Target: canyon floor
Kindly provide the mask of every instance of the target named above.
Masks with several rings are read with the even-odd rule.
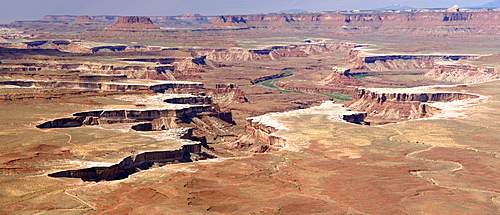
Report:
[[[110,32],[95,30],[77,35],[61,35],[58,30],[41,33],[34,38],[0,39],[0,214],[498,214],[500,210],[500,73],[498,37],[485,38],[469,37],[451,39],[437,36],[428,37],[307,34],[300,30],[218,29],[213,31],[203,30],[175,33],[169,39],[146,30],[146,35],[157,35],[156,39],[137,37],[141,31],[117,30]],[[193,151],[183,150],[185,146],[201,147]],[[327,106],[332,101],[340,106]],[[141,19],[149,26],[149,19]],[[292,36],[283,37],[283,31]]]

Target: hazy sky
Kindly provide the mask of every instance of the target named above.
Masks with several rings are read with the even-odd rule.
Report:
[[[197,13],[195,14],[209,15],[270,13],[292,9],[301,9],[309,11],[329,11],[363,9],[371,9],[383,7],[395,4],[401,4],[419,8],[434,8],[438,7],[443,8],[455,5],[464,6],[471,6],[480,5],[493,0],[0,0],[0,23],[8,23],[15,20],[39,20],[45,15],[127,15],[150,16],[164,16]]]

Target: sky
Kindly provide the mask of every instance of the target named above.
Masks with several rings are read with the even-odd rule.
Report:
[[[295,9],[300,9],[308,11],[327,11],[350,10],[358,9],[362,10],[378,8],[389,6],[395,4],[400,4],[418,8],[448,8],[456,5],[463,6],[472,6],[484,4],[494,0],[0,0],[0,23],[5,24],[13,21],[30,20],[38,20],[42,18],[46,15],[100,15],[143,16],[168,16],[186,14],[217,15],[237,15],[263,13],[273,13],[286,10]]]

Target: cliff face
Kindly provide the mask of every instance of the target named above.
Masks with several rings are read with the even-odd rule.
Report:
[[[74,21],[73,21],[70,23],[77,24],[94,24],[98,22],[94,20],[93,19],[91,16],[86,15],[84,16],[80,16],[76,17]]]
[[[500,79],[500,70],[495,68],[487,67],[482,67],[467,65],[436,65],[429,71],[424,74],[424,76],[435,78],[437,80],[450,82],[455,83],[477,83]]]
[[[484,33],[491,35],[500,35],[496,24],[500,18],[500,13],[492,11],[493,12],[431,12],[409,13],[383,13],[375,12],[372,14],[347,14],[333,13],[311,14],[304,13],[294,14],[274,14],[233,16],[228,20],[238,20],[238,23],[243,23],[247,26],[252,27],[273,29],[282,28],[316,29],[333,34],[365,34],[367,33],[389,35],[402,33],[417,36],[457,36],[461,37],[480,36]]]
[[[212,23],[211,25],[207,26],[207,28],[244,28],[248,27],[247,22],[242,16],[218,16]]]
[[[214,103],[226,106],[231,104],[234,103],[243,103],[248,101],[244,94],[244,92],[240,89],[239,89],[237,85],[233,84],[217,84],[215,88],[213,89],[207,89],[206,94],[207,92],[207,96],[210,96],[214,102]]]
[[[355,78],[351,75],[350,74],[350,70],[351,69],[334,67],[332,72],[325,78],[321,80],[321,84],[328,86],[358,86],[361,82]]]
[[[278,150],[283,148],[288,147],[287,140],[286,138],[280,136],[275,134],[275,132],[280,130],[282,130],[273,126],[274,125],[267,124],[255,118],[250,118],[246,120],[245,132],[253,137],[258,138],[260,142],[265,144],[272,150]]]
[[[331,101],[327,101],[320,105],[314,107],[281,113],[272,113],[256,117],[247,118],[245,130],[247,134],[259,139],[261,143],[265,144],[267,149],[274,150],[278,150],[285,149],[294,150],[292,145],[289,144],[287,138],[280,136],[278,132],[288,130],[288,128],[277,121],[274,117],[296,115],[321,114],[328,115],[328,119],[339,122],[343,122],[359,124],[365,124],[364,118],[368,115],[363,112],[357,112],[351,111],[340,104],[335,104]]]
[[[163,27],[177,27],[181,28],[202,27],[208,25],[216,20],[217,17],[213,16],[204,16],[197,14],[185,14],[178,16],[159,16],[149,17],[152,22],[156,25]],[[46,22],[57,22],[78,24],[82,23],[84,24],[88,24],[90,19],[92,23],[97,23],[101,25],[111,25],[116,22],[122,17],[118,16],[81,16],[55,15],[47,15],[40,20]],[[90,25],[95,28],[96,25]]]
[[[184,88],[199,89],[203,88],[203,84],[199,83],[191,82],[172,82],[158,83],[136,84],[119,83],[107,82],[87,82],[81,81],[77,82],[73,81],[36,81],[32,80],[28,81],[20,80],[14,80],[12,81],[0,81],[0,85],[11,85],[23,87],[31,87],[54,88],[65,88],[72,89],[76,88],[92,90],[115,91],[148,91],[163,92],[170,89],[180,88]]]
[[[86,44],[79,41],[63,40],[56,40],[52,41],[44,40],[38,41],[25,42],[11,43],[6,43],[0,44],[0,47],[18,49],[54,49],[59,50],[64,52],[79,53],[88,53],[111,52],[125,52],[148,51],[161,51],[160,47],[149,46],[143,45],[118,45],[100,46],[90,47]]]
[[[95,167],[84,169],[63,171],[49,174],[50,177],[62,177],[79,178],[85,181],[94,181],[96,182],[104,180],[117,180],[126,178],[130,175],[139,171],[147,169],[151,167],[156,163],[162,165],[183,162],[192,162],[191,154],[201,154],[201,144],[193,144],[185,145],[176,150],[160,151],[146,152],[124,158],[123,160],[116,164],[108,167]],[[189,129],[188,135],[181,138],[188,139],[191,137],[192,131]]]
[[[428,103],[437,102],[450,102],[454,101],[479,98],[479,95],[455,92],[426,92],[415,90],[407,90],[387,89],[357,89],[353,100],[354,102],[348,107],[354,110],[359,110],[366,111],[370,116],[398,120],[416,119],[430,116],[438,112],[438,110],[428,105]]]
[[[161,29],[158,26],[154,25],[150,18],[146,17],[128,16],[124,17],[119,18],[117,22],[113,25],[107,28],[106,30],[125,31],[157,31]]]
[[[76,63],[72,64],[64,63],[35,63],[13,64],[2,64],[0,67],[0,71],[5,72],[27,71],[60,70],[66,72],[69,70],[80,73],[89,74],[97,74],[109,76],[117,76],[124,75],[129,79],[138,79],[161,80],[171,81],[180,80],[188,80],[199,79],[199,73],[205,72],[205,68],[210,66],[203,65],[194,58],[185,58],[183,59],[175,59],[171,64],[157,65],[134,65],[112,64],[80,64]],[[206,64],[204,59],[202,63]]]
[[[270,60],[278,60],[282,59],[286,57],[305,57],[316,54],[327,53],[338,50],[347,51],[355,47],[355,44],[341,43],[319,43],[315,44],[304,44],[298,45],[276,46],[270,47],[265,49],[257,50],[234,49],[212,50],[207,50],[196,52],[201,56],[206,56],[206,59],[216,61],[247,61]]]
[[[95,16],[78,18],[74,16],[47,16],[43,18],[43,22],[18,22],[10,24],[15,27],[34,28],[55,28],[70,27],[88,29],[90,25],[94,29],[100,29],[104,26],[117,22],[114,27],[108,27],[112,31],[158,31],[158,27],[150,22],[152,20],[155,24],[163,27],[180,28],[204,28],[204,30],[239,29],[249,29],[258,28],[263,31],[305,32],[312,30],[326,36],[342,36],[371,34],[376,35],[402,35],[433,37],[459,37],[463,38],[491,36],[500,36],[500,28],[497,24],[500,19],[500,12],[496,11],[474,12],[439,12],[389,13],[375,11],[371,13],[360,14],[340,13],[336,12],[280,14],[265,14],[230,16],[202,16],[194,14],[175,16],[167,16],[147,18],[133,17],[126,18],[114,16]],[[126,35],[122,33],[108,34],[86,34],[86,36],[117,37],[141,37],[145,38],[150,37],[169,38],[167,34],[132,34]],[[88,23],[78,24],[78,22],[86,22],[90,20],[96,23]],[[64,23],[71,23],[77,21],[77,23],[69,26]]]
[[[436,62],[453,61],[469,59],[472,60],[480,57],[476,55],[423,55],[409,55],[405,54],[399,55],[384,55],[368,56],[364,54],[358,50],[352,50],[349,54],[350,61],[353,63],[353,67],[357,69],[368,69],[374,71],[391,71],[404,70],[427,69],[431,69],[435,66]]]

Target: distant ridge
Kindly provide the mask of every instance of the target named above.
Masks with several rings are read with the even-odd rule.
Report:
[[[496,0],[492,1],[488,3],[481,5],[469,7],[470,8],[500,8],[500,0]]]
[[[379,8],[373,9],[376,10],[400,10],[415,9],[415,8],[405,5],[397,4],[395,4],[390,6]]]
[[[116,23],[106,29],[109,30],[130,31],[134,30],[135,31],[151,31],[160,30],[159,26],[154,25],[149,17],[148,17],[126,16],[124,17],[120,17]]]

